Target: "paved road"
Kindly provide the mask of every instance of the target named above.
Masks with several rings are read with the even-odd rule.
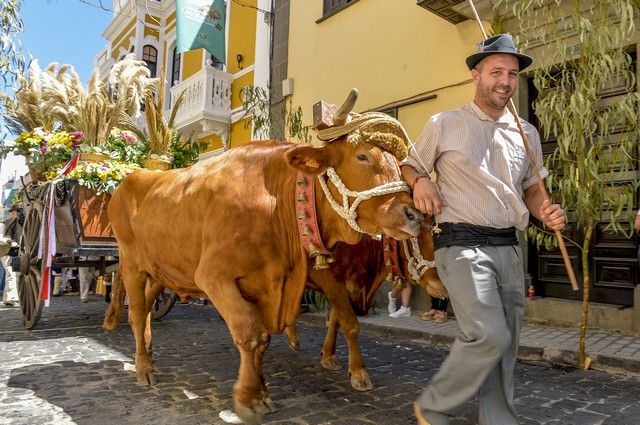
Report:
[[[232,407],[231,395],[238,365],[238,356],[222,319],[211,306],[177,305],[165,320],[154,324],[154,357],[158,371],[158,385],[152,388],[137,387],[132,369],[133,340],[126,321],[114,332],[105,332],[100,327],[104,303],[96,297],[90,303],[80,304],[77,296],[52,299],[52,307],[46,310],[35,332],[20,331],[20,310],[0,306],[0,424],[23,425],[48,424],[177,424],[181,425],[224,424],[219,414]],[[362,336],[363,350],[375,388],[366,394],[353,391],[348,383],[346,371],[330,372],[318,366],[323,328],[303,324],[300,328],[301,352],[291,352],[283,336],[275,336],[265,358],[265,373],[272,398],[278,410],[264,418],[267,424],[326,424],[345,425],[384,424],[392,425],[413,424],[411,404],[446,355],[446,350],[416,341],[396,340],[374,336]],[[552,368],[547,365],[518,363],[516,396],[522,424],[580,424],[635,425],[640,423],[640,379],[595,372],[581,372]],[[476,424],[477,404],[471,403],[452,424]],[[342,340],[337,353],[346,362],[346,351]]]

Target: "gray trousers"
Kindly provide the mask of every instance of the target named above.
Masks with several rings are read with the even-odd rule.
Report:
[[[520,332],[523,323],[525,294],[522,252],[518,246],[490,246],[471,248],[453,246],[437,250],[435,254],[436,266],[441,279],[448,290],[452,306],[462,333],[452,345],[450,353],[417,401],[423,412],[424,417],[433,425],[445,425],[449,423],[449,417],[458,415],[465,403],[477,396],[479,400],[479,424],[484,425],[507,425],[518,424],[517,413],[513,404],[514,383],[513,378]]]

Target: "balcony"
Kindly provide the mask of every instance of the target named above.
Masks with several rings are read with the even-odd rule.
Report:
[[[220,135],[226,147],[228,140],[229,128],[231,117],[231,85],[233,77],[228,73],[206,65],[203,69],[171,88],[171,107],[173,107],[177,98],[184,92],[184,99],[177,113],[174,125],[181,132],[186,135],[193,132],[195,137],[201,137],[213,133]]]
[[[432,13],[454,24],[458,24],[469,19],[474,20],[475,17],[467,0],[417,0],[417,5],[426,9]],[[481,19],[490,21],[493,14],[493,9],[492,2],[488,0],[476,0],[474,4]]]

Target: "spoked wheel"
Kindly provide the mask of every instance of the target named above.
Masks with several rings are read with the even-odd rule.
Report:
[[[179,298],[178,294],[164,287],[162,291],[157,297],[151,311],[152,319],[157,320],[163,317],[170,312],[173,307],[178,299]]]
[[[44,302],[40,297],[40,293],[42,286],[42,262],[38,258],[39,238],[42,215],[42,207],[39,203],[34,203],[28,212],[25,220],[19,247],[20,263],[20,267],[18,281],[18,289],[20,306],[23,316],[23,326],[27,329],[32,329],[40,319]]]

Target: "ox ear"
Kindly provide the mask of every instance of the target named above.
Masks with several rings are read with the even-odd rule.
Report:
[[[285,154],[285,158],[289,166],[310,175],[316,175],[325,171],[330,165],[330,156],[327,150],[322,148],[318,148],[308,145],[297,145],[288,150]]]

